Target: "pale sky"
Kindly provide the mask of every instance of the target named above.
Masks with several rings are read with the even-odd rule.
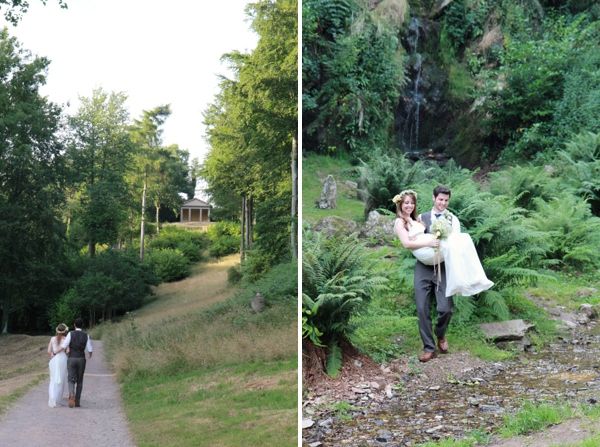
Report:
[[[10,35],[17,37],[23,47],[36,55],[50,59],[47,84],[40,92],[54,102],[63,105],[70,103],[66,113],[73,114],[78,109],[78,96],[90,97],[94,88],[100,87],[109,92],[124,92],[128,97],[127,106],[132,119],[139,118],[141,112],[163,104],[170,104],[172,113],[164,127],[163,139],[165,144],[176,144],[190,152],[190,159],[199,158],[201,162],[209,149],[204,137],[203,113],[218,91],[218,75],[230,76],[227,65],[220,62],[221,55],[236,50],[248,53],[255,47],[258,37],[250,28],[250,22],[244,11],[248,0],[67,0],[68,10],[61,9],[56,0],[48,0],[46,7],[38,0],[31,0],[29,10],[16,27],[8,25]],[[7,24],[2,15],[0,27]]]

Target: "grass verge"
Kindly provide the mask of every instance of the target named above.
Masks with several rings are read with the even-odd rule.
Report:
[[[108,355],[121,381],[125,410],[138,446],[243,446],[274,445],[291,446],[297,444],[297,352],[296,281],[286,277],[288,269],[273,269],[273,274],[242,290],[227,287],[227,271],[235,259],[230,257],[220,262],[205,265],[193,276],[175,284],[162,285],[157,289],[156,298],[150,305],[120,322],[100,328]],[[249,303],[256,290],[261,290],[268,305],[262,313],[252,313]]]
[[[356,182],[358,178],[356,171],[346,159],[311,154],[302,160],[302,192],[303,202],[302,209],[304,222],[313,224],[326,216],[337,216],[347,220],[364,221],[364,203],[356,197],[356,191],[349,187],[343,182],[348,181]],[[330,173],[336,181],[337,191],[337,208],[332,210],[323,210],[316,207],[315,202],[319,200],[321,194],[323,182]]]

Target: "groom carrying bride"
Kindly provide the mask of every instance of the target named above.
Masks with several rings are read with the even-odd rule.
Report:
[[[435,297],[438,316],[435,328],[438,349],[443,355],[449,351],[449,345],[445,336],[453,311],[453,294],[469,296],[479,293],[490,288],[493,284],[485,275],[472,241],[468,234],[460,232],[460,223],[457,217],[447,210],[451,194],[450,188],[440,185],[433,189],[433,209],[416,217],[417,195],[413,190],[403,191],[392,199],[397,209],[397,218],[393,229],[404,247],[411,250],[417,259],[414,275],[414,284],[419,330],[423,345],[423,352],[419,357],[420,362],[427,362],[436,357],[436,349],[430,312],[431,298]],[[447,229],[446,237],[435,237],[432,233],[432,227]]]

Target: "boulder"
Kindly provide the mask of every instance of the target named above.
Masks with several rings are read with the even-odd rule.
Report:
[[[395,236],[394,231],[394,219],[388,216],[381,215],[375,210],[369,213],[367,220],[360,231],[360,237],[368,239],[371,244],[374,245],[387,244],[394,240]]]
[[[354,221],[341,218],[337,216],[329,216],[320,220],[314,225],[313,230],[320,232],[329,237],[338,236],[346,236],[358,231],[358,224]]]
[[[321,209],[335,209],[337,205],[337,186],[335,180],[332,175],[328,175],[324,182],[322,191],[320,199],[316,202],[316,206]]]
[[[523,338],[529,329],[533,328],[535,324],[528,323],[523,320],[517,319],[519,320],[510,320],[501,322],[487,323],[480,324],[479,326],[484,333],[486,338],[494,341],[519,340]]]
[[[251,307],[254,312],[259,313],[263,311],[265,307],[265,300],[261,293],[260,292],[256,292],[256,294],[252,300],[251,301]]]

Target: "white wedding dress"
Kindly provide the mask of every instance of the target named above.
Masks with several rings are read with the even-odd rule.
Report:
[[[67,376],[67,356],[64,350],[53,356],[49,362],[50,379],[49,388],[49,398],[48,403],[49,407],[56,407],[58,404],[68,391]],[[54,353],[60,349],[56,336],[51,338],[49,347]]]
[[[445,264],[446,280],[446,297],[455,295],[470,296],[480,293],[492,287],[494,283],[487,278],[477,254],[473,241],[468,233],[453,232],[445,239],[441,240],[439,249],[427,247],[412,250],[413,255],[422,263],[428,265],[439,264],[443,260]],[[432,234],[424,233],[425,225],[415,221],[410,227],[408,233],[411,240],[422,240],[435,238]]]

